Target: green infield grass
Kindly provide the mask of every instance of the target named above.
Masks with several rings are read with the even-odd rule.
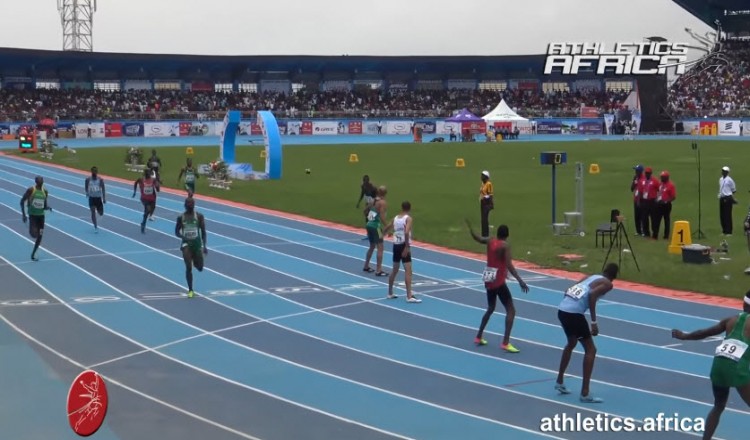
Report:
[[[693,233],[698,229],[698,176],[696,158],[689,139],[677,141],[638,140],[632,141],[453,143],[291,146],[284,149],[283,179],[276,181],[237,181],[229,191],[209,188],[204,177],[197,182],[198,193],[363,228],[362,209],[356,209],[362,176],[367,173],[375,184],[388,186],[389,216],[396,215],[403,200],[411,201],[415,224],[414,239],[458,249],[480,252],[484,249],[470,238],[463,220],[468,217],[478,231],[480,220],[478,196],[481,170],[489,170],[495,189],[495,208],[490,217],[492,225],[508,224],[516,258],[543,267],[593,273],[601,270],[608,247],[595,246],[594,229],[600,224],[608,222],[611,209],[619,209],[626,218],[625,225],[634,253],[622,253],[621,278],[657,286],[739,298],[749,289],[750,277],[743,272],[750,264],[750,256],[742,226],[750,199],[750,149],[747,141],[699,141],[702,165],[702,230],[707,238],[692,241],[716,248],[725,237],[721,235],[717,194],[721,166],[729,165],[738,188],[734,216],[734,235],[727,238],[729,254],[714,254],[715,264],[684,264],[681,256],[667,253],[668,240],[652,240],[635,236],[630,185],[635,164],[653,167],[655,176],[668,169],[678,190],[671,221],[688,220]],[[551,167],[540,165],[541,151],[566,151],[569,164],[557,167],[557,219],[575,207],[575,162],[584,163],[584,204],[585,236],[555,236],[551,229]],[[102,174],[134,179],[139,175],[125,170],[124,161],[127,148],[79,149],[75,155],[59,150],[52,162],[85,170],[96,164]],[[162,178],[166,187],[181,188],[177,177],[186,157],[186,148],[168,147],[156,149],[163,162]],[[237,151],[237,162],[251,163],[256,170],[264,167],[260,146],[240,146]],[[203,164],[218,158],[218,147],[194,147],[194,163]],[[564,253],[582,255],[581,261],[565,262],[561,257]],[[590,164],[599,164],[600,174],[589,174]],[[618,254],[615,249],[608,260],[618,262]],[[357,154],[359,162],[349,163],[350,154]],[[465,161],[463,169],[455,166],[458,157]],[[634,265],[633,254],[640,266],[640,273]],[[152,148],[143,148],[146,157]]]

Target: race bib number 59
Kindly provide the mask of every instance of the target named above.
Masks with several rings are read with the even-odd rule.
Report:
[[[742,358],[746,351],[748,347],[748,345],[741,341],[733,339],[726,339],[716,348],[715,355],[716,356],[727,358],[736,362],[738,362]]]

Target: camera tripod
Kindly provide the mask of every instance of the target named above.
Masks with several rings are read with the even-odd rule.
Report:
[[[612,238],[611,243],[603,264],[602,269],[603,270],[607,263],[612,249],[616,246],[618,250],[618,265],[622,271],[622,251],[623,253],[622,241],[623,235],[627,243],[627,247],[630,252],[637,269],[640,272],[639,266],[637,262],[635,254],[630,243],[626,229],[622,220],[618,218],[614,237]]]

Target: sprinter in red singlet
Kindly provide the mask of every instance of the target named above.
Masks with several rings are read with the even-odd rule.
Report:
[[[502,225],[497,228],[497,239],[481,237],[474,232],[468,220],[466,220],[470,232],[475,241],[487,245],[487,266],[483,273],[487,297],[487,309],[482,319],[475,341],[475,345],[486,345],[487,341],[482,337],[485,328],[496,307],[498,296],[506,311],[505,330],[501,348],[510,353],[516,353],[520,351],[510,343],[510,337],[515,315],[515,309],[511,293],[507,285],[507,275],[509,271],[518,282],[523,292],[528,293],[528,287],[518,274],[512,262],[510,245],[507,241],[509,230],[506,225]]]
[[[146,222],[150,215],[152,217],[155,210],[157,194],[160,190],[158,180],[155,178],[150,170],[146,169],[143,176],[138,179],[134,182],[133,193],[132,197],[136,197],[136,192],[140,187],[141,201],[144,207],[144,212],[141,227],[141,232],[145,233]]]

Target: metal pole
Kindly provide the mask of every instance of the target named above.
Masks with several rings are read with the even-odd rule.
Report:
[[[553,162],[552,167],[552,224],[554,225],[556,222],[556,166]]]

